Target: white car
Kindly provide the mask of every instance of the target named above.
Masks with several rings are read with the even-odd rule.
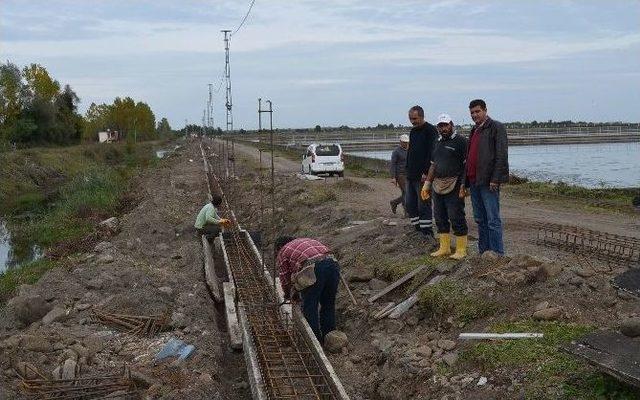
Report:
[[[309,145],[306,151],[303,155],[301,165],[301,169],[303,174],[305,173],[313,175],[325,173],[332,175],[344,176],[344,157],[340,144],[334,143],[329,144],[313,144]]]

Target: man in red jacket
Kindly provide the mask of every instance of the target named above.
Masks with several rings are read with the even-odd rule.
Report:
[[[488,117],[486,102],[480,99],[471,100],[469,107],[471,117],[475,124],[470,134],[466,161],[466,186],[470,188],[474,219],[478,226],[478,248],[480,254],[487,250],[491,250],[499,254],[504,254],[502,231],[502,225],[500,217],[500,185],[507,182],[509,177],[508,156],[508,143],[506,130],[503,124]]]

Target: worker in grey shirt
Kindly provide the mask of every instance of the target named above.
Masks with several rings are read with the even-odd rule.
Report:
[[[405,200],[406,176],[406,165],[407,151],[409,144],[409,135],[403,133],[400,137],[400,141],[399,146],[394,149],[391,156],[390,168],[391,180],[392,184],[400,188],[401,192],[400,196],[390,201],[391,211],[396,214],[398,205],[402,203],[406,215]]]

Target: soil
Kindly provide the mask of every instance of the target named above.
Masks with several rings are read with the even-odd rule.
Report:
[[[441,264],[441,270],[470,296],[481,296],[499,306],[496,312],[460,325],[457,321],[435,320],[415,307],[398,319],[374,319],[374,315],[388,302],[404,300],[408,289],[400,288],[370,305],[366,299],[377,291],[376,280],[391,283],[393,267],[409,264],[428,253],[433,244],[416,235],[401,214],[391,214],[389,202],[398,192],[387,178],[348,177],[311,181],[298,179],[299,163],[280,157],[275,157],[275,199],[268,195],[269,170],[259,168],[257,149],[236,143],[235,170],[238,178],[226,178],[220,161],[213,163],[227,197],[243,228],[262,231],[266,261],[270,259],[273,234],[269,223],[274,220],[277,233],[318,238],[333,248],[358,304],[353,304],[342,286],[338,298],[338,329],[346,333],[350,343],[341,353],[328,355],[351,399],[390,399],[523,398],[526,368],[480,370],[456,361],[467,344],[457,341],[460,331],[482,332],[497,321],[512,321],[530,318],[539,302],[547,301],[550,308],[561,308],[559,320],[613,328],[625,317],[640,315],[640,308],[635,300],[620,295],[608,284],[611,278],[626,269],[536,245],[531,221],[550,221],[640,238],[639,215],[575,208],[571,204],[532,200],[503,193],[502,208],[507,258],[487,259],[474,254],[476,232],[474,220],[467,215],[470,229],[470,256],[462,262]],[[134,195],[139,203],[120,217],[120,232],[96,245],[95,249],[66,258],[65,267],[52,270],[37,283],[20,289],[20,295],[41,295],[49,305],[71,310],[66,320],[46,324],[40,320],[25,326],[17,320],[8,305],[0,322],[0,398],[23,398],[13,366],[19,361],[29,362],[48,375],[63,361],[67,350],[82,346],[89,352],[81,361],[83,373],[109,373],[125,365],[149,378],[140,386],[147,398],[206,399],[250,399],[250,395],[242,353],[230,351],[223,315],[212,300],[204,281],[201,244],[192,227],[195,216],[208,197],[198,142],[191,142],[139,177]],[[110,312],[140,315],[167,313],[173,318],[170,329],[151,338],[142,338],[114,330],[90,318],[91,306]],[[184,362],[154,361],[154,356],[171,337],[195,346],[195,353]],[[540,266],[559,265],[558,275],[546,276]],[[35,337],[45,340],[50,346],[24,346]],[[482,375],[489,380],[484,386],[476,385]],[[269,155],[262,154],[264,167],[269,166]],[[555,398],[551,387],[548,398]]]

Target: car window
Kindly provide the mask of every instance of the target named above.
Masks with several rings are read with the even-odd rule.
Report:
[[[322,145],[316,147],[316,155],[319,156],[338,156],[340,152],[339,146],[335,145]]]

